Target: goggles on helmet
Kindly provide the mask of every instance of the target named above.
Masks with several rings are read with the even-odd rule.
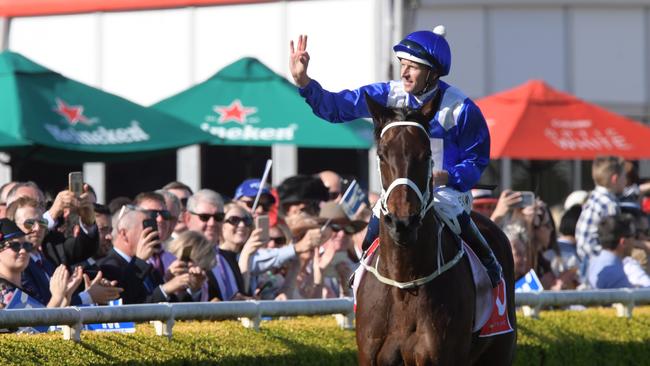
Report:
[[[405,53],[413,56],[418,59],[412,60],[419,63],[423,63],[437,70],[441,70],[441,66],[437,60],[431,55],[419,44],[413,41],[407,39],[403,39],[399,45],[405,47],[395,53],[398,58],[404,58],[409,59],[409,57],[405,57],[402,53]]]

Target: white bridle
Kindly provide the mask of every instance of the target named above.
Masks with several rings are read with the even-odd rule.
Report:
[[[379,172],[380,185],[382,190],[380,198],[380,208],[383,214],[385,215],[389,214],[387,203],[390,193],[397,187],[401,185],[405,185],[411,188],[416,194],[420,202],[420,208],[419,217],[421,221],[428,211],[433,205],[433,195],[431,194],[432,174],[434,161],[430,162],[427,175],[425,192],[423,194],[417,185],[410,178],[397,178],[393,180],[387,189],[384,189],[384,186],[382,178],[379,156],[377,156],[377,168]],[[399,126],[412,126],[417,127],[425,133],[428,140],[429,134],[425,127],[419,123],[408,121],[400,121],[387,124],[382,130],[380,134],[380,139],[388,129]]]
[[[360,265],[375,276],[377,280],[385,284],[402,289],[409,289],[421,286],[431,281],[458,263],[465,253],[463,245],[461,244],[458,252],[451,261],[445,263],[442,254],[442,237],[443,225],[448,225],[455,231],[458,229],[457,224],[453,225],[443,214],[439,219],[436,215],[435,218],[439,223],[437,232],[438,244],[437,269],[432,273],[427,276],[410,281],[402,282],[391,279],[380,274],[378,269],[379,263],[379,256],[378,254],[374,267],[366,262],[366,254],[365,252],[360,261]],[[434,203],[435,193],[431,191],[432,180],[433,160],[429,165],[426,183],[426,187],[424,195],[417,185],[409,178],[398,178],[393,181],[387,189],[384,189],[381,173],[379,157],[377,155],[377,163],[382,191],[380,199],[380,209],[384,215],[388,214],[387,201],[390,194],[398,185],[405,185],[411,188],[416,194],[420,200],[421,204],[419,216],[421,221],[431,207],[438,206],[443,209],[444,205],[442,202]],[[406,121],[391,122],[383,128],[380,134],[381,139],[387,130],[393,127],[402,126],[412,126],[417,127],[423,131],[429,139],[429,134],[425,127],[416,122]]]

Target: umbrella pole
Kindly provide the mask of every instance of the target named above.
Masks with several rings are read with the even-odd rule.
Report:
[[[11,18],[7,17],[0,17],[0,52],[7,50],[9,47],[9,40],[10,26]]]
[[[501,190],[508,189],[512,189],[512,167],[510,158],[501,158]],[[377,180],[378,182],[378,177]]]
[[[1,152],[0,155],[0,160],[1,158],[0,165],[0,182],[7,183],[5,182],[9,182],[13,179],[12,178],[11,155],[7,153]]]

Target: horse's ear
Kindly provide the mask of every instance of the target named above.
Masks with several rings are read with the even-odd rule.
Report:
[[[430,121],[435,115],[437,111],[435,107],[439,98],[439,95],[437,95],[433,98],[431,98],[421,107],[420,111],[425,118],[425,121]]]
[[[367,107],[368,110],[376,125],[377,124],[381,124],[386,118],[386,112],[387,108],[374,100],[366,91],[363,92]]]

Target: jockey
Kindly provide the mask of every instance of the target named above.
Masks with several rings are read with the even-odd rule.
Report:
[[[343,122],[370,116],[364,97],[364,92],[378,102],[388,107],[401,108],[419,108],[438,93],[442,93],[440,106],[429,127],[434,167],[433,176],[437,201],[443,201],[444,210],[437,209],[438,214],[446,217],[445,222],[452,222],[456,232],[469,244],[486,268],[493,286],[496,287],[501,277],[501,268],[488,244],[470,217],[471,203],[470,189],[476,184],[489,161],[490,135],[484,118],[478,107],[458,89],[440,80],[442,76],[448,75],[451,67],[451,52],[446,40],[444,26],[438,26],[432,31],[415,31],[392,48],[401,65],[401,80],[375,83],[353,90],[345,90],[335,93],[323,89],[319,83],[307,76],[307,70],[310,57],[306,50],[307,36],[301,35],[294,49],[294,41],[290,42],[290,70],[301,94],[319,117],[331,122]],[[364,242],[364,252],[379,233],[379,213],[377,209],[369,224],[367,236]]]

